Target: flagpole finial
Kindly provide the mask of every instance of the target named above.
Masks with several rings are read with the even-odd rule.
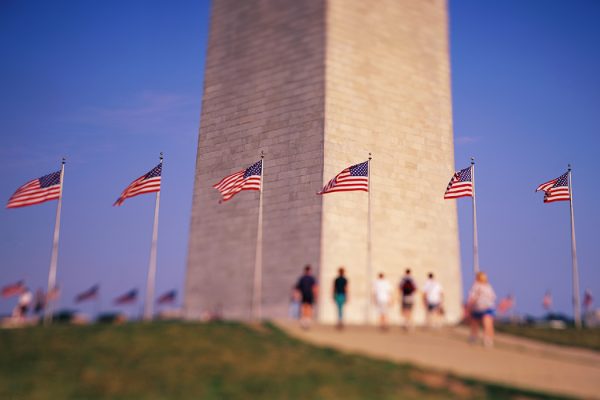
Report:
[[[568,165],[568,171],[571,171],[572,167],[570,163]]]
[[[62,164],[63,166],[66,162],[66,157],[62,157],[61,165]]]
[[[160,152],[160,156],[159,156],[161,164],[163,162],[164,156],[163,152]]]
[[[372,154],[373,153],[369,152],[369,158],[367,159],[371,160],[372,158]]]
[[[471,163],[471,165],[474,165],[475,163],[475,158],[474,157],[470,157]]]
[[[261,150],[261,159],[264,159],[264,152],[265,151]]]

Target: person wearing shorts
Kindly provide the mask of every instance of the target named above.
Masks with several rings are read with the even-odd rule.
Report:
[[[306,265],[304,268],[304,274],[299,279],[296,285],[296,289],[300,295],[301,301],[301,310],[300,323],[303,328],[307,329],[312,321],[313,307],[317,297],[318,287],[316,279],[312,275],[312,269],[310,265]]]
[[[25,288],[19,297],[18,301],[17,308],[16,316],[20,319],[25,319],[29,310],[31,304],[33,299],[33,296],[31,292],[28,288]]]
[[[487,347],[492,347],[494,338],[494,322],[496,295],[492,287],[489,283],[487,275],[483,272],[478,272],[474,283],[469,292],[467,303],[467,310],[469,311],[471,332],[469,341],[473,343],[478,342],[479,330],[480,324],[483,328],[483,344]]]
[[[414,303],[414,298],[417,288],[413,278],[412,278],[410,269],[406,269],[405,274],[401,281],[399,285],[399,290],[401,298],[401,313],[403,317],[404,321],[404,328],[409,329],[412,325],[412,311]]]
[[[439,319],[441,315],[443,296],[443,290],[441,284],[434,279],[433,273],[429,273],[428,278],[423,287],[423,298],[427,313],[426,314],[426,324],[430,327],[438,327],[440,323]]]
[[[376,308],[377,312],[379,315],[379,322],[381,330],[387,330],[388,328],[387,316],[388,308],[391,302],[392,287],[388,281],[384,277],[384,273],[379,273],[378,277],[373,285],[373,295]]]
[[[334,300],[336,304],[338,312],[338,322],[337,326],[339,330],[343,328],[343,308],[348,299],[348,281],[345,276],[345,271],[343,267],[340,267],[338,271],[338,275],[333,284],[333,294]]]

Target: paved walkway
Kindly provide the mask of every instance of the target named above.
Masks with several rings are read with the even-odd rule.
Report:
[[[351,326],[340,332],[331,326],[316,325],[309,330],[301,330],[297,323],[289,321],[279,321],[278,325],[291,335],[316,344],[334,347],[346,351],[413,364],[462,376],[553,393],[596,399],[600,399],[600,353],[589,350],[563,347],[501,334],[497,335],[495,347],[490,349],[477,345],[467,344],[467,332],[466,328],[447,328],[436,330],[418,330],[406,332],[396,327],[386,332],[381,332],[373,327]]]

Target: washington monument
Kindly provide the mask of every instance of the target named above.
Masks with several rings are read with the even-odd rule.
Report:
[[[207,313],[218,313],[229,319],[251,319],[259,198],[258,191],[245,191],[223,204],[213,185],[223,177],[254,164],[264,151],[262,286],[260,302],[264,318],[279,318],[287,316],[291,290],[306,263],[313,266],[320,290],[317,306],[317,320],[327,323],[336,321],[335,306],[331,296],[331,285],[339,266],[345,266],[351,296],[347,307],[347,322],[363,324],[371,297],[371,284],[380,271],[396,286],[405,269],[410,268],[419,288],[432,271],[444,288],[445,317],[450,323],[460,320],[462,296],[456,202],[443,200],[443,193],[454,169],[447,5],[445,0],[213,0],[198,147],[185,293],[185,312],[188,318],[198,318]],[[372,152],[370,172],[370,193],[354,192],[315,195],[324,184],[346,167],[365,161]],[[371,269],[368,277],[368,198],[371,194]],[[423,305],[417,301],[415,322],[423,321]],[[400,318],[395,306],[391,321]]]

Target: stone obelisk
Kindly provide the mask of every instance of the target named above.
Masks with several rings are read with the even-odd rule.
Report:
[[[249,319],[251,312],[259,192],[244,191],[228,202],[219,204],[219,193],[211,186],[225,176],[254,164],[264,150],[265,160],[263,215],[262,315],[268,319],[287,316],[291,291],[304,265],[311,264],[321,285],[316,317],[323,322],[334,322],[336,312],[330,289],[339,265],[346,268],[350,292],[347,314],[348,322],[362,323],[375,274],[382,271],[396,288],[403,271],[410,267],[419,287],[431,271],[444,287],[446,319],[453,323],[461,317],[461,282],[456,203],[443,200],[443,193],[454,170],[447,8],[446,0],[309,0],[214,0],[206,65],[185,289],[185,315],[191,319],[217,314],[226,318]],[[315,193],[342,169],[367,160],[372,152],[371,170],[372,245],[372,274],[367,277],[367,192],[332,193],[320,197]],[[419,301],[415,309],[417,323],[423,319],[423,308]],[[395,307],[391,321],[399,318]]]

